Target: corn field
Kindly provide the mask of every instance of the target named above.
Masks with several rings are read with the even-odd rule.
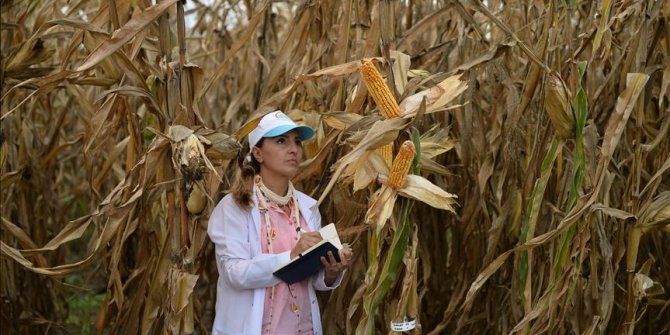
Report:
[[[237,160],[249,150],[244,138],[261,115],[278,109],[316,130],[315,139],[304,143],[306,159],[295,181],[297,188],[319,200],[324,223],[335,222],[342,241],[352,245],[354,259],[339,289],[319,295],[325,334],[391,334],[395,323],[413,323],[412,334],[670,334],[670,2],[664,0],[406,1],[132,0],[1,0],[0,217],[0,318],[3,334],[210,334],[213,318],[217,275],[213,246],[206,233],[210,212],[235,181]]]

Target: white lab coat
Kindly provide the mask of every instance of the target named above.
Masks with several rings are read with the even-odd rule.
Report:
[[[237,204],[230,193],[217,204],[208,222],[208,235],[215,245],[216,259],[218,271],[216,311],[212,335],[261,335],[264,303],[266,288],[273,286],[281,281],[271,274],[278,266],[289,261],[290,251],[279,254],[263,254],[261,248],[261,217],[255,200],[250,210],[246,211]],[[309,279],[311,283],[308,288],[314,334],[321,335],[322,331],[319,308],[315,290],[331,290],[340,285],[342,273],[331,287],[326,286],[324,280],[324,270]],[[321,228],[321,217],[315,200],[301,192],[297,192],[298,205],[303,218],[313,232]],[[255,194],[252,199],[256,199]]]

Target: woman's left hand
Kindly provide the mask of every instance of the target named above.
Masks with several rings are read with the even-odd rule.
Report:
[[[351,248],[344,248],[339,250],[340,262],[337,262],[332,252],[328,251],[328,257],[321,256],[321,261],[325,268],[325,282],[327,286],[331,286],[335,281],[341,272],[348,268],[351,259],[353,255]]]

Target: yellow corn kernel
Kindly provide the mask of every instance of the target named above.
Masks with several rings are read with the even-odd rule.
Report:
[[[377,149],[379,154],[389,168],[392,166],[393,158],[393,143],[389,143],[387,144],[382,146]]]
[[[394,189],[398,189],[403,187],[405,182],[406,177],[412,164],[416,151],[413,142],[408,140],[403,143],[400,149],[393,162],[388,182],[388,186]]]
[[[399,106],[386,83],[382,78],[376,67],[370,59],[363,59],[360,69],[361,74],[370,94],[376,103],[384,117],[388,119],[400,117],[400,111]]]

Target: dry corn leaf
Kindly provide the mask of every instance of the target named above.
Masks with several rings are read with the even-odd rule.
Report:
[[[658,295],[664,294],[665,290],[661,284],[653,280],[649,277],[639,272],[635,274],[633,286],[635,292],[634,294],[637,299],[641,299],[646,297],[650,297]]]
[[[205,83],[201,92],[197,97],[196,100],[201,100],[211,87],[225,72],[232,61],[232,59],[254,33],[258,24],[259,24],[261,18],[263,18],[270,3],[271,2],[265,1],[257,6],[261,10],[257,10],[250,19],[246,28],[241,38],[237,39],[226,55],[226,59],[222,62],[214,72],[214,75]]]
[[[453,149],[456,143],[450,138],[449,133],[447,129],[437,129],[434,131],[429,131],[421,136],[421,157],[426,160],[434,158]]]
[[[613,1],[609,0],[602,0],[602,6],[600,16],[600,22],[596,34],[594,38],[593,46],[594,54],[599,50],[604,34],[609,31],[608,24],[610,17],[610,12],[613,5]]]
[[[324,115],[323,116],[323,122],[329,126],[336,129],[341,130],[345,129],[356,122],[362,120],[363,116],[353,113],[329,113]]]
[[[440,8],[439,10],[435,11],[424,17],[409,29],[405,33],[400,40],[398,44],[398,50],[404,51],[409,48],[410,43],[416,40],[424,33],[439,23],[442,16],[447,15],[450,9],[451,9],[452,3],[446,3],[445,6]]]
[[[7,257],[12,259],[26,268],[37,273],[45,275],[58,276],[62,276],[68,273],[66,271],[62,271],[38,267],[34,267],[32,262],[27,259],[22,255],[20,251],[7,245],[4,241],[0,241],[0,253],[3,257]]]
[[[595,204],[591,206],[591,210],[594,211],[599,211],[607,215],[618,219],[625,220],[636,217],[632,214],[619,209],[613,208],[608,207],[601,204]]]
[[[250,117],[253,118],[261,117],[266,113],[270,112],[275,109],[277,104],[283,101],[298,89],[305,81],[318,79],[323,76],[332,77],[337,77],[349,74],[358,71],[360,61],[356,60],[351,62],[332,66],[307,74],[300,74],[296,80],[291,85],[284,88],[265,100],[262,104]]]
[[[136,15],[122,27],[114,32],[111,37],[99,45],[75,71],[79,72],[90,69],[104,60],[122,47],[146,27],[155,21],[157,17],[161,15],[171,6],[175,4],[178,0],[165,0],[147,9]]]
[[[661,178],[665,172],[669,169],[670,169],[670,156],[668,156],[668,157],[664,163],[657,171],[649,180],[647,184],[641,192],[641,194],[644,194],[648,192]]]
[[[177,269],[171,268],[168,274],[168,283],[170,294],[176,298],[171,300],[171,311],[176,314],[178,313],[182,313],[189,303],[188,301],[192,294],[196,283],[199,276],[187,273]]]
[[[365,188],[376,179],[378,173],[368,162],[371,157],[374,153],[369,151],[361,156],[358,160],[347,166],[345,170],[342,175],[342,178],[345,179],[349,176],[353,176],[353,191],[355,192],[361,190]]]
[[[38,37],[32,37],[32,38],[24,42],[13,52],[8,55],[4,66],[5,76],[10,77],[15,77],[19,72],[26,71],[32,65],[40,63],[45,61],[52,56],[54,50],[46,48],[42,39]]]
[[[670,63],[668,63],[665,68],[663,72],[662,80],[659,99],[658,100],[658,107],[660,111],[662,108],[663,102],[665,97],[669,97],[670,95],[667,93],[669,92],[668,88],[670,85]]]
[[[411,62],[411,57],[407,54],[393,49],[390,53],[393,60],[393,79],[396,91],[400,97],[404,94],[408,81],[408,73],[410,68]]]
[[[386,223],[393,213],[398,193],[389,187],[384,185],[377,190],[371,197],[370,204],[365,216],[366,220],[366,223],[374,226],[378,235]]]
[[[617,99],[617,103],[614,112],[610,118],[605,132],[601,150],[602,157],[601,162],[605,159],[608,164],[623,132],[624,128],[643,89],[649,78],[648,75],[641,73],[628,73],[626,80],[626,88]],[[600,171],[604,171],[605,166],[601,165]]]
[[[21,179],[23,173],[23,169],[19,170],[0,174],[0,188],[5,189],[7,189],[13,184]]]
[[[403,188],[398,189],[398,192],[402,195],[416,200],[422,202],[435,208],[446,210],[455,213],[454,207],[457,203],[456,200],[457,196],[447,192],[429,181],[423,177],[411,174],[406,176],[405,184]]]
[[[408,118],[415,116],[421,105],[424,96],[426,100],[426,114],[438,111],[466,90],[468,86],[466,82],[460,80],[461,74],[449,77],[433,87],[410,96],[403,100],[400,104],[401,117]]]
[[[57,25],[71,27],[79,29],[91,33],[95,37],[99,39],[105,39],[109,38],[109,32],[95,25],[77,18],[64,17],[62,18],[51,20],[45,23],[44,28]]]

